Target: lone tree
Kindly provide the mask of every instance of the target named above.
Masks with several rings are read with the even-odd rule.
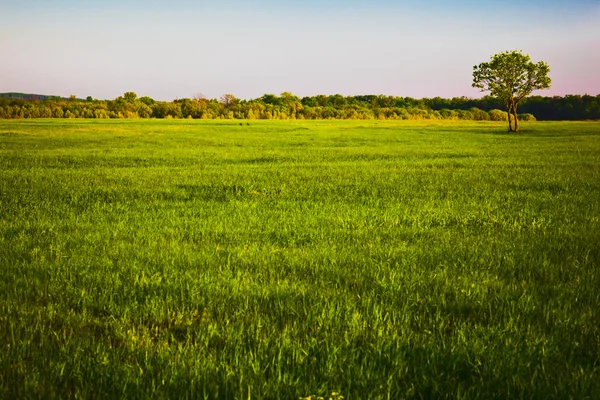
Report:
[[[472,86],[483,91],[489,91],[492,96],[503,102],[507,109],[508,113],[509,131],[513,131],[512,121],[514,117],[514,131],[518,132],[517,105],[522,99],[531,94],[533,90],[548,89],[552,83],[548,75],[550,70],[548,64],[542,61],[533,64],[529,55],[524,54],[520,51],[505,51],[493,56],[490,61],[474,66]]]

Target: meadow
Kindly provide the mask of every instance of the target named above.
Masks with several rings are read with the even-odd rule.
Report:
[[[98,120],[0,120],[0,398],[127,398],[294,399],[320,396],[346,399],[529,398],[539,399],[600,398],[600,122],[523,123],[521,134],[508,134],[504,123],[483,122]]]

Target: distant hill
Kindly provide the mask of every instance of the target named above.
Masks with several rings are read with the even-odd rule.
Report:
[[[0,98],[25,99],[23,100],[35,100],[56,99],[66,99],[60,96],[50,95],[33,94],[25,93],[10,92],[6,93],[0,93]]]

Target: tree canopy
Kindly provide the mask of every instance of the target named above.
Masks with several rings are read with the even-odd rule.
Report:
[[[508,113],[509,131],[513,131],[512,121],[514,120],[514,132],[518,130],[517,104],[535,90],[550,88],[551,80],[548,75],[550,70],[548,64],[543,61],[533,63],[530,56],[514,50],[499,53],[493,56],[489,62],[484,62],[473,67],[473,87],[478,88],[482,91],[489,91],[491,95],[503,103]]]

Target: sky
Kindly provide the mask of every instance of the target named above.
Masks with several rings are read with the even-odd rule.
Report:
[[[0,0],[0,92],[16,92],[111,99],[130,91],[159,100],[194,97],[199,94],[215,99],[228,92],[244,99],[256,98],[268,93],[291,92],[301,97],[322,94],[379,94],[417,98],[466,96],[476,98],[485,94],[471,87],[473,66],[489,60],[492,55],[505,50],[522,50],[536,62],[542,60],[550,64],[552,89],[534,93],[539,95],[600,94],[600,0],[454,0],[301,0],[164,0]]]

